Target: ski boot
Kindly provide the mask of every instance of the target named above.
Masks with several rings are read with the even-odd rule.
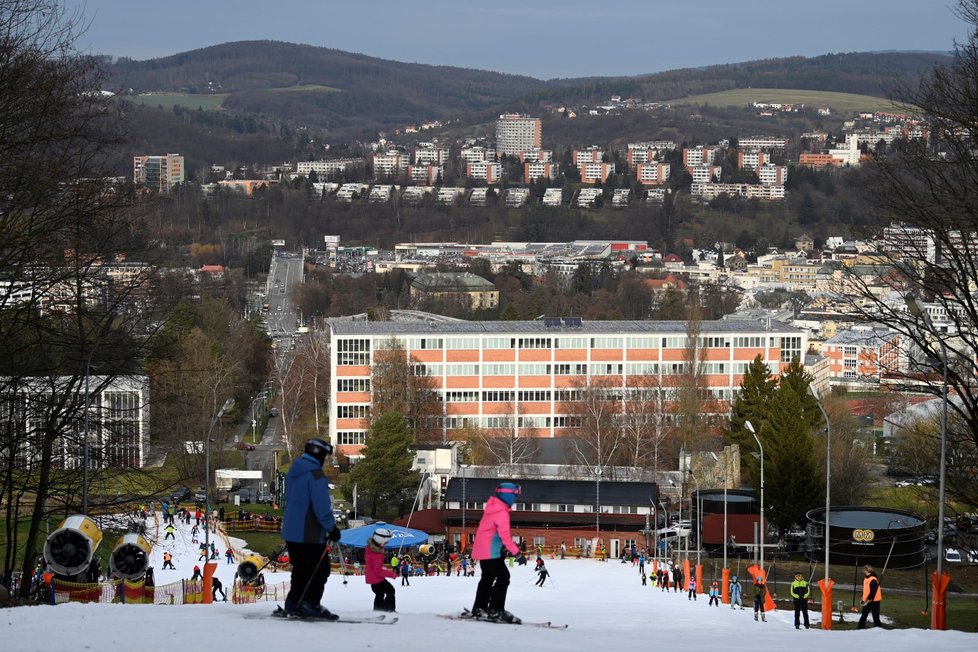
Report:
[[[757,621],[759,620],[759,616],[757,612],[755,612],[754,615],[754,620]]]
[[[761,616],[761,620],[762,622],[766,622],[766,614],[762,613]]]
[[[478,620],[482,619],[486,619],[487,615],[488,615],[486,610],[481,608],[475,608],[470,611],[467,609],[459,616],[463,619],[474,619]]]
[[[326,620],[332,621],[336,620],[340,617],[335,615],[319,604],[314,604],[307,602],[301,602],[295,612],[295,615],[300,618]]]
[[[513,624],[519,624],[523,621],[510,612],[505,610],[501,610],[497,611],[490,611],[486,619],[494,621]]]

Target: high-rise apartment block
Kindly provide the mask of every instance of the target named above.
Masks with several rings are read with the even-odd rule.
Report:
[[[541,120],[527,115],[511,114],[505,114],[500,116],[496,123],[496,147],[497,155],[503,155],[518,156],[523,152],[540,149],[542,140],[542,131]]]
[[[184,181],[185,177],[184,156],[177,154],[168,154],[166,155],[142,155],[133,157],[133,179],[135,184],[151,188],[162,193],[168,193],[173,186]]]

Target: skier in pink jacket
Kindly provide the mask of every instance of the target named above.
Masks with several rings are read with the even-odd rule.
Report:
[[[370,585],[375,596],[373,609],[376,611],[395,612],[395,590],[393,585],[386,580],[396,578],[398,574],[386,567],[384,549],[393,534],[389,528],[378,528],[368,541],[365,552],[365,582]]]
[[[472,551],[472,559],[479,560],[482,573],[478,586],[471,616],[476,618],[513,623],[520,623],[520,619],[505,610],[506,595],[510,580],[510,574],[505,564],[502,551],[504,547],[513,555],[519,555],[519,548],[510,535],[510,512],[520,491],[519,485],[509,482],[503,482],[498,485],[493,496],[488,499],[473,542]]]

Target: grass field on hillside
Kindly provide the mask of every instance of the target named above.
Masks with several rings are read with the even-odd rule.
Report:
[[[179,105],[195,110],[199,108],[206,111],[219,111],[223,109],[222,105],[227,94],[210,94],[206,95],[182,93],[147,93],[128,98],[134,102],[150,106],[161,106],[168,109]]]
[[[323,85],[307,84],[305,85],[300,85],[287,87],[268,89],[270,90],[282,92],[339,92],[340,89]]]
[[[788,89],[764,89],[746,88],[692,96],[671,100],[670,104],[707,104],[715,106],[744,106],[752,102],[793,103],[802,103],[810,107],[829,106],[833,111],[842,112],[871,111],[875,110],[897,112],[905,110],[888,99],[865,95],[823,91]]]

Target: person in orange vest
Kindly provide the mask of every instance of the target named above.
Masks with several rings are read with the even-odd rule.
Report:
[[[172,562],[172,554],[168,551],[163,553],[163,558],[164,562],[162,568],[163,569],[167,569],[168,567],[175,570],[175,567]]]
[[[882,593],[879,579],[872,566],[866,565],[864,568],[864,575],[862,599],[862,612],[857,629],[865,629],[868,617],[871,613],[875,627],[881,627],[880,614],[880,603],[882,599]]]

